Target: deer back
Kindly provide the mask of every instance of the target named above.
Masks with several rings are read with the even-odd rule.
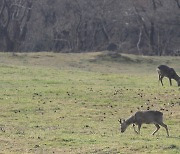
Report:
[[[158,111],[139,111],[135,113],[135,123],[139,124],[146,123],[144,124],[157,123],[162,122],[163,118],[163,113]]]

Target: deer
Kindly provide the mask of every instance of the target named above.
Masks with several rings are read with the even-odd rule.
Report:
[[[157,71],[159,75],[159,80],[161,83],[163,87],[163,84],[162,79],[165,77],[169,78],[170,86],[172,86],[172,82],[171,79],[177,80],[176,81],[179,87],[180,85],[180,77],[179,77],[174,69],[169,67],[165,65],[160,65],[157,67]]]
[[[151,134],[154,135],[160,128],[160,126],[164,127],[166,130],[167,136],[169,136],[169,133],[167,125],[163,123],[163,113],[159,111],[152,110],[148,110],[146,111],[138,111],[133,115],[131,116],[126,120],[119,119],[120,125],[120,127],[121,133],[125,132],[125,131],[129,125],[133,124],[133,126],[135,133],[140,134],[140,131],[142,124],[154,124],[156,126],[156,130]],[[135,128],[135,125],[139,126],[138,127],[138,132]]]

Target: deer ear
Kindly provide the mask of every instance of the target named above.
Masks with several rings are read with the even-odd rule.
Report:
[[[122,121],[121,119],[117,120],[120,122],[121,125]]]

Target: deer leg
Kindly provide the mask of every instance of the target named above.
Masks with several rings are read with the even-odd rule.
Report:
[[[161,78],[161,77],[160,73],[159,76],[159,82]]]
[[[169,133],[167,125],[162,122],[163,123],[159,123],[159,125],[160,125],[166,129],[167,135],[168,137],[169,135]]]
[[[159,86],[160,78],[160,74],[157,76],[159,77],[158,84]]]
[[[160,76],[160,80],[163,87],[163,81],[162,83],[163,76]]]
[[[161,127],[157,124],[155,124],[155,125],[157,129],[151,134],[154,135],[160,128]]]
[[[133,124],[133,128],[136,134],[137,133],[138,135],[138,132],[135,128],[135,124]]]
[[[171,78],[169,78],[170,86],[172,86],[172,83]]]
[[[138,132],[140,135],[141,124],[139,124],[138,127]]]

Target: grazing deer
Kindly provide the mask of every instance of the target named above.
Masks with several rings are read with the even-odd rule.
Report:
[[[169,68],[169,67],[165,65],[161,65],[157,67],[157,71],[159,75],[159,82],[160,80],[163,87],[163,84],[162,79],[165,77],[169,78],[170,86],[172,86],[171,78],[172,79],[176,80],[176,81],[179,87],[180,85],[180,78],[177,74],[173,68]]]
[[[133,124],[134,131],[138,134],[140,134],[140,131],[142,124],[154,124],[156,127],[157,129],[151,134],[154,135],[160,128],[160,126],[164,127],[166,129],[167,135],[168,137],[169,135],[168,128],[166,124],[163,123],[163,113],[158,111],[154,111],[153,110],[149,111],[137,111],[136,113],[126,120],[121,120],[121,119],[119,120],[121,127],[121,133],[125,132],[126,128],[131,124]],[[138,127],[138,132],[135,128],[135,123]]]

